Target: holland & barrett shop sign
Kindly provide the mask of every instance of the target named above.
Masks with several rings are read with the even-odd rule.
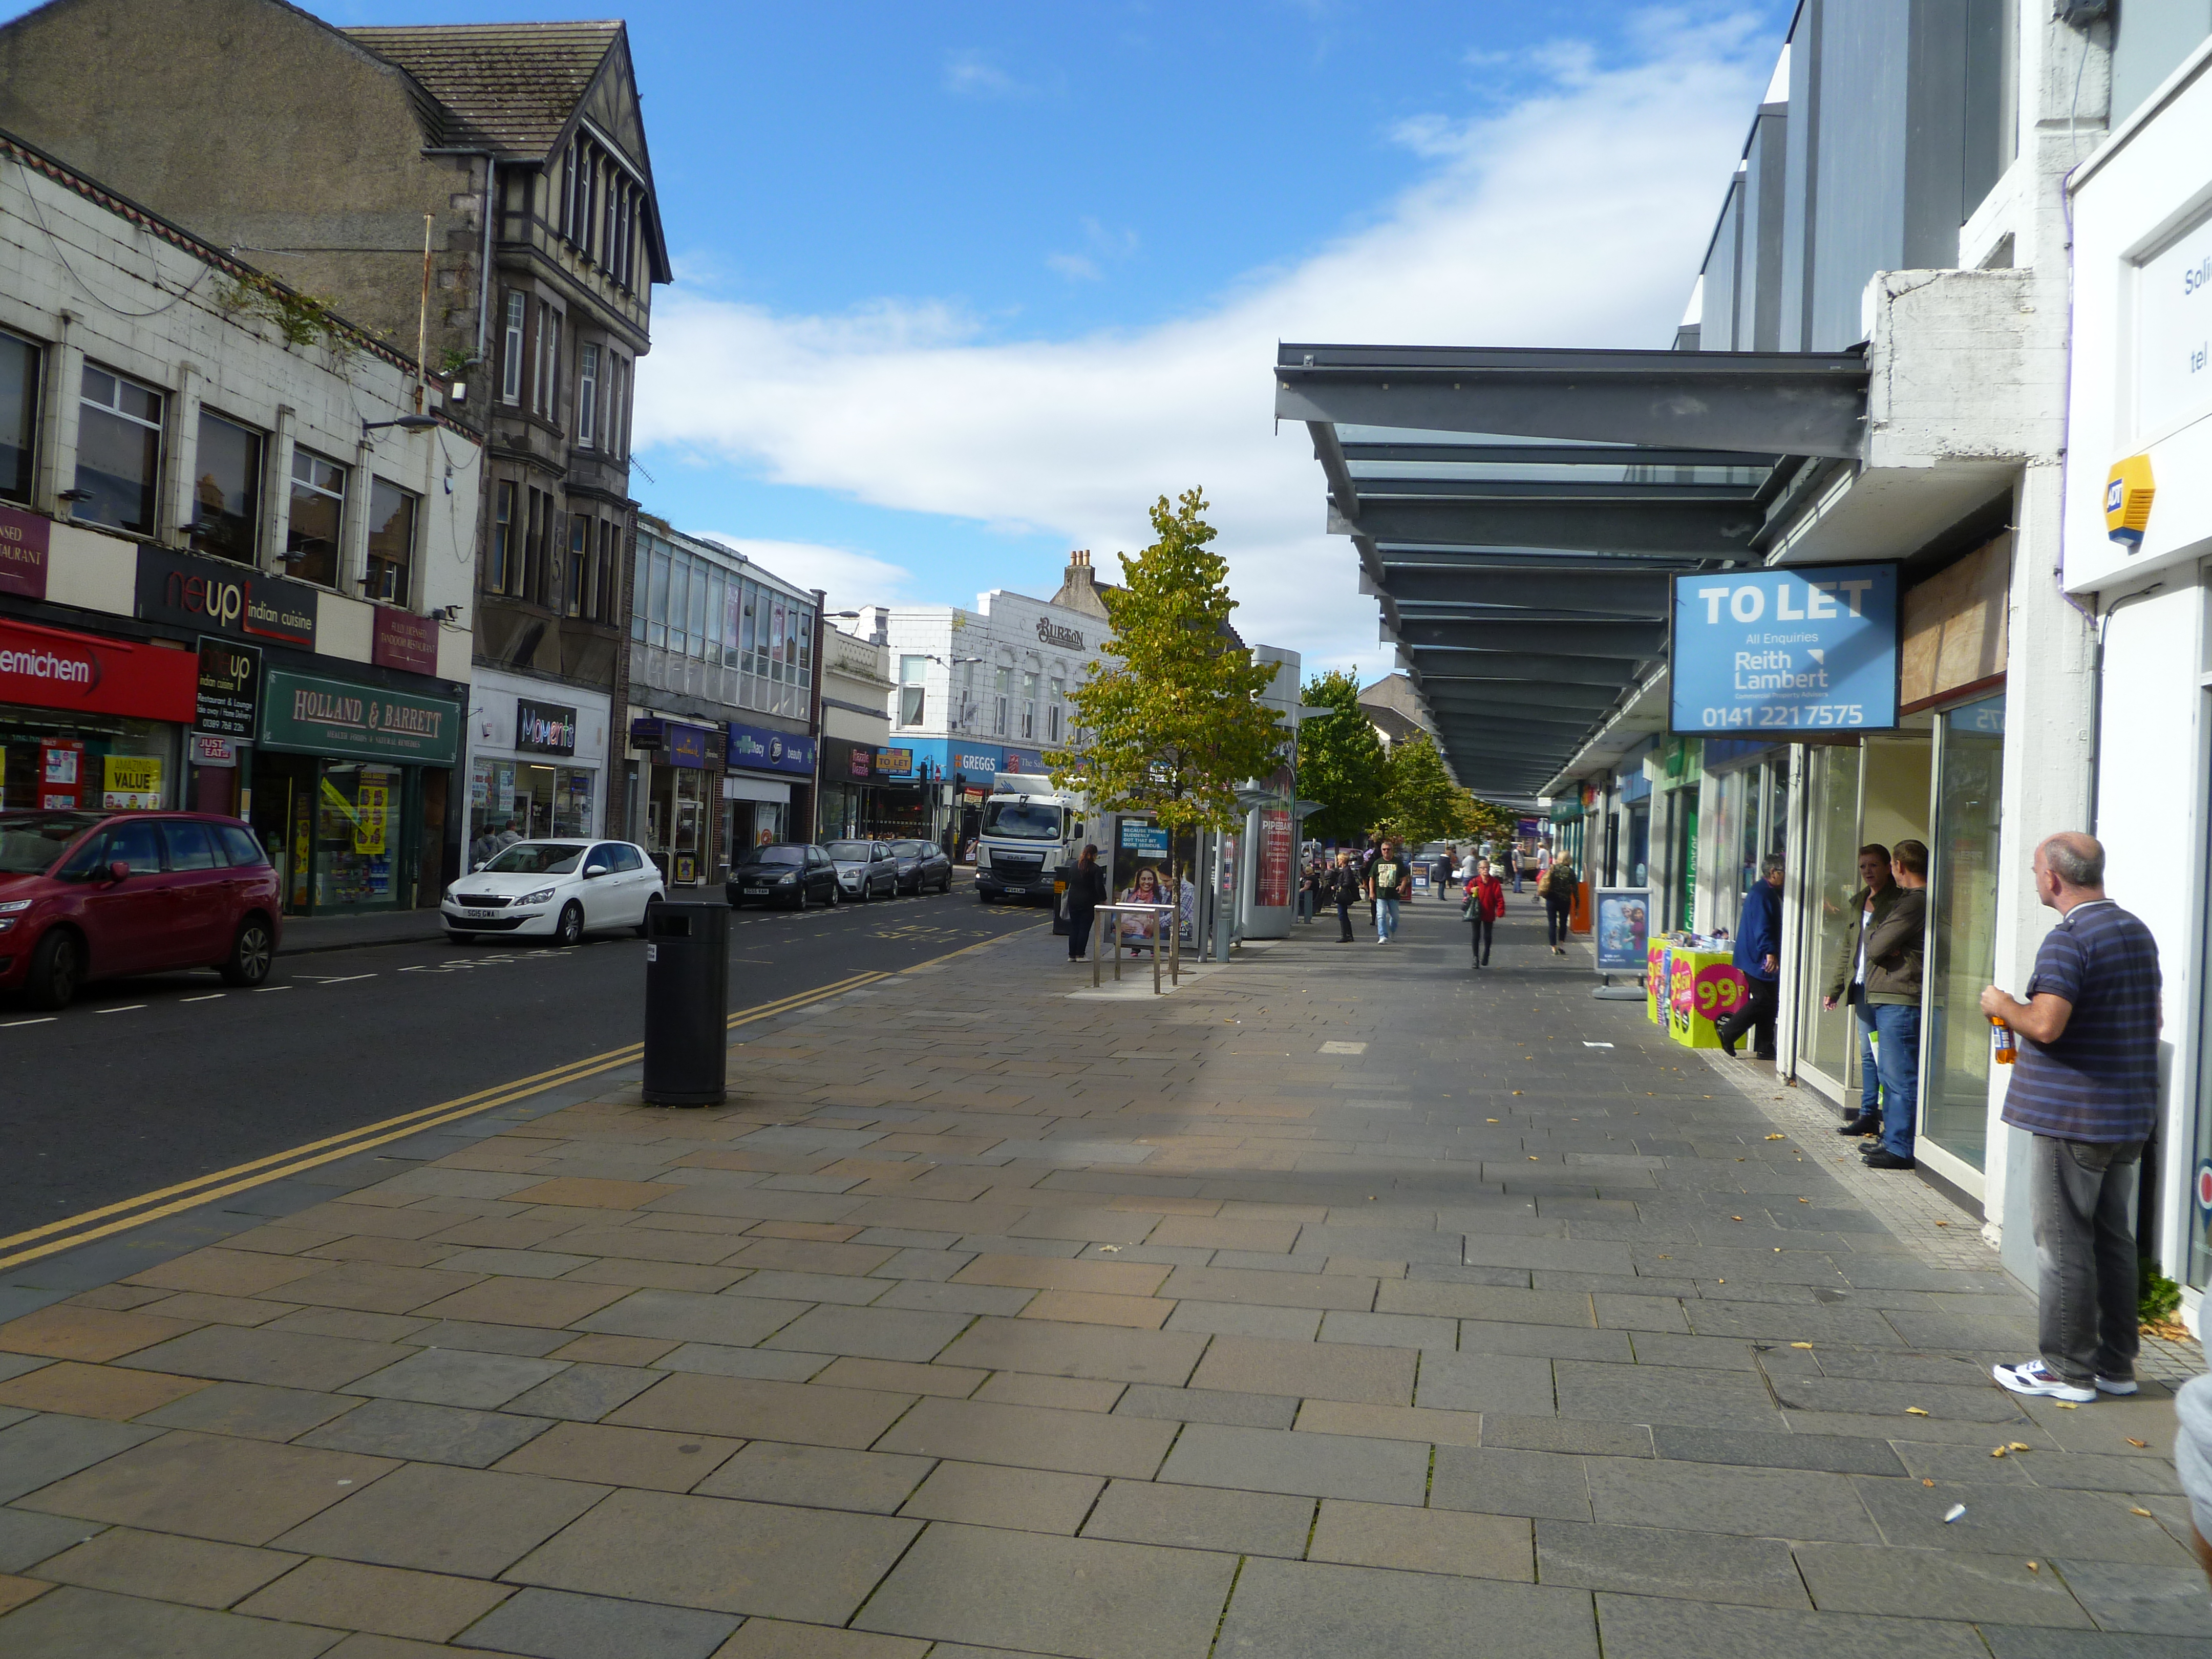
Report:
[[[263,698],[261,743],[264,747],[332,757],[451,765],[455,758],[461,714],[459,703],[364,685],[272,671],[266,675]]]
[[[1875,563],[1675,576],[1670,647],[1671,731],[1680,734],[1735,733],[1774,738],[1828,731],[1891,730],[1897,723],[1899,637],[1896,566]]]

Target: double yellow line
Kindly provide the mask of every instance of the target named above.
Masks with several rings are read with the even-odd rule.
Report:
[[[643,1044],[634,1043],[526,1077],[378,1121],[4,1237],[0,1242],[1,1270],[67,1249],[458,1120],[623,1066],[642,1058]],[[870,971],[736,1012],[726,1022],[730,1030],[783,1014],[890,976],[886,971]]]

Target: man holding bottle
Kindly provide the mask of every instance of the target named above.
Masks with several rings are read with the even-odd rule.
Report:
[[[2104,848],[2086,833],[2050,836],[2035,852],[2033,873],[2041,904],[2062,914],[2041,944],[2025,1002],[1991,985],[1981,994],[1981,1011],[2008,1027],[2018,1041],[2002,1118],[2033,1135],[2030,1209],[2039,1266],[2039,1357],[1993,1368],[1994,1379],[2010,1391],[2078,1403],[2138,1392],[2133,1369],[2139,1349],[2137,1255],[2130,1211],[2142,1146],[2155,1123],[2162,978],[2154,938],[2144,924],[2104,894]]]

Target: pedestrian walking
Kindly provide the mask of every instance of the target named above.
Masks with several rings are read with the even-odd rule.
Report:
[[[1748,1030],[1753,1034],[1753,1059],[1766,1062],[1775,1060],[1775,1022],[1778,995],[1778,955],[1780,942],[1781,894],[1784,876],[1784,860],[1771,855],[1763,861],[1762,878],[1746,896],[1741,913],[1732,962],[1746,977],[1748,993],[1745,1006],[1714,1023],[1723,1052],[1734,1058],[1736,1044]]]
[[[2002,1115],[2005,1122],[2031,1133],[2030,1212],[2039,1269],[2039,1358],[1992,1369],[1996,1381],[2012,1392],[2079,1402],[2136,1393],[2138,1266],[2131,1212],[2142,1146],[2154,1123],[2162,978],[2154,938],[2145,925],[2105,895],[2103,847],[2087,834],[2063,833],[2045,838],[2033,857],[2038,897],[2061,917],[2044,939],[2023,1003],[1993,985],[1981,994],[1983,1013],[2004,1022],[2019,1041]]]
[[[1361,854],[1361,872],[1364,890],[1368,900],[1370,927],[1376,924],[1377,912],[1372,886],[1373,868],[1385,843],[1382,837],[1376,836],[1365,846]]]
[[[1926,921],[1926,850],[1920,842],[1900,842],[1897,853],[1874,842],[1859,849],[1862,888],[1850,902],[1858,919],[1839,939],[1822,1007],[1832,1010],[1841,1000],[1854,1007],[1860,1033],[1861,1098],[1858,1114],[1838,1127],[1838,1133],[1881,1137],[1863,1155],[1870,1168],[1911,1170],[1917,1104],[1920,1003]],[[1910,887],[1899,881],[1899,872],[1916,862]]]
[[[1352,906],[1360,896],[1363,889],[1360,868],[1354,864],[1350,849],[1340,849],[1328,878],[1328,896],[1336,911],[1340,930],[1340,942],[1353,942],[1354,936],[1350,918]]]
[[[1553,954],[1565,955],[1571,932],[1572,908],[1578,892],[1578,879],[1574,866],[1563,859],[1553,861],[1539,884],[1539,891],[1547,908],[1547,938]]]
[[[1505,872],[1511,881],[1514,892],[1518,896],[1522,890],[1523,860],[1517,844],[1509,842],[1504,852]]]
[[[1369,894],[1376,904],[1376,940],[1377,944],[1391,942],[1398,924],[1400,896],[1411,887],[1402,844],[1386,842],[1371,868]]]
[[[1314,920],[1322,873],[1322,869],[1317,859],[1310,856],[1303,863],[1299,880],[1297,896],[1299,921],[1310,925]]]
[[[1480,969],[1489,965],[1496,921],[1504,915],[1505,905],[1503,886],[1486,861],[1478,860],[1474,878],[1468,883],[1462,915],[1470,922],[1474,968]]]
[[[1068,878],[1066,893],[1068,954],[1071,962],[1081,962],[1086,957],[1094,926],[1096,908],[1107,897],[1108,882],[1095,846],[1086,842]]]
[[[1460,880],[1460,856],[1455,845],[1447,844],[1443,853],[1441,888],[1447,892],[1454,883]]]

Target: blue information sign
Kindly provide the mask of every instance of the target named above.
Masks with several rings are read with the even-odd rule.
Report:
[[[1724,572],[1675,577],[1670,650],[1670,730],[1676,733],[1781,738],[1797,732],[1882,730],[1896,726],[1899,641],[1896,566],[1886,563]]]

